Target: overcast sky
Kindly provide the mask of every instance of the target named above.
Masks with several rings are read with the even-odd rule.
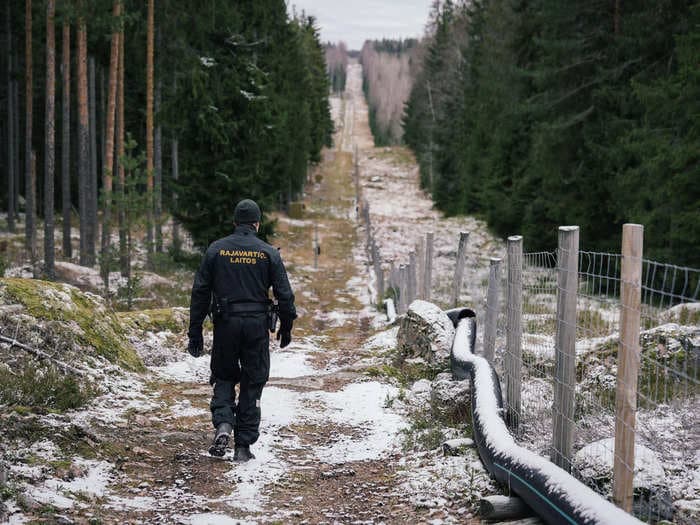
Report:
[[[314,15],[321,30],[321,42],[336,42],[343,40],[349,48],[359,50],[366,39],[422,37],[432,0],[287,0],[290,11],[292,4],[299,11],[305,10],[308,15]]]

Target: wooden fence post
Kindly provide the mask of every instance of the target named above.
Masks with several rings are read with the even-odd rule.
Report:
[[[466,252],[466,248],[469,236],[469,232],[460,232],[460,234],[456,262],[453,286],[452,295],[452,306],[457,307],[460,295],[465,265]]]
[[[423,285],[424,287],[423,292],[423,296],[426,301],[430,301],[431,297],[432,271],[434,242],[434,233],[429,231],[426,235],[425,264],[425,271]]]
[[[376,278],[377,291],[378,297],[378,304],[382,304],[384,297],[384,276],[382,268],[381,259],[378,247],[374,239],[372,239],[372,261]]]
[[[406,265],[400,263],[399,268],[399,313],[404,314],[407,309],[407,278]]]
[[[510,236],[507,241],[507,291],[508,301],[506,310],[507,318],[506,351],[504,358],[504,364],[506,379],[506,395],[507,405],[506,418],[509,425],[514,429],[518,427],[521,408],[521,388],[522,354],[521,340],[522,330],[522,253],[523,241],[522,236]]]
[[[634,463],[638,373],[640,364],[640,351],[639,340],[640,328],[641,284],[643,245],[643,226],[638,224],[624,224],[622,238],[621,299],[620,328],[620,345],[618,357],[618,368],[616,394],[616,416],[613,479],[613,500],[627,512],[631,512],[633,499],[633,483]]]
[[[416,287],[417,285],[416,272],[416,255],[414,251],[409,252],[408,282],[408,301],[409,305],[415,299],[417,295],[417,291]]]
[[[555,367],[553,413],[553,431],[551,461],[569,473],[573,452],[573,441],[576,373],[576,353],[575,349],[577,314],[576,304],[578,283],[579,226],[560,226],[559,231],[557,257],[558,287],[556,336],[555,341]]]
[[[487,297],[486,315],[484,337],[484,349],[483,356],[491,363],[493,363],[495,352],[495,342],[496,338],[499,309],[501,282],[500,269],[501,259],[497,258],[490,258],[490,267]]]
[[[425,258],[423,241],[419,239],[419,241],[416,245],[415,252],[416,250],[416,294],[417,298],[424,299],[423,293],[424,289]]]

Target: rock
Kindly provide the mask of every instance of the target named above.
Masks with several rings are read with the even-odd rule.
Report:
[[[474,443],[472,439],[466,438],[456,438],[447,441],[442,444],[442,448],[444,456],[454,456],[465,455],[468,449],[473,447]]]
[[[654,516],[660,519],[673,519],[673,502],[666,481],[666,476],[661,462],[656,453],[643,445],[635,443],[635,466],[633,482],[634,492],[634,501],[633,506],[637,515]],[[587,445],[577,452],[573,459],[573,465],[578,471],[581,480],[602,495],[611,495],[612,491],[614,447],[614,438],[606,438]]]
[[[58,514],[57,514],[53,516],[54,522],[58,525],[73,525],[75,522],[67,516]]]
[[[461,423],[465,421],[469,413],[470,407],[470,383],[466,381],[452,379],[450,374],[438,374],[437,378],[431,383],[430,400],[434,418],[447,423]]]
[[[447,366],[449,362],[450,352],[455,330],[450,319],[438,306],[423,300],[415,300],[409,307],[407,314],[401,319],[397,339],[399,353],[403,357],[420,357],[426,360],[431,365]]]

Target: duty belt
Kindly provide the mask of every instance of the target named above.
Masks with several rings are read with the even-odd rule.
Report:
[[[217,318],[224,321],[233,316],[244,314],[264,313],[269,314],[271,307],[271,302],[234,302],[233,300],[225,298],[216,298],[215,305],[215,313]]]

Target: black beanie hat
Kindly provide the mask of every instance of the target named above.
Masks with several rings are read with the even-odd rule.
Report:
[[[261,220],[261,212],[259,206],[253,200],[247,199],[242,200],[236,205],[234,213],[234,222],[237,224],[248,224],[262,221]]]

